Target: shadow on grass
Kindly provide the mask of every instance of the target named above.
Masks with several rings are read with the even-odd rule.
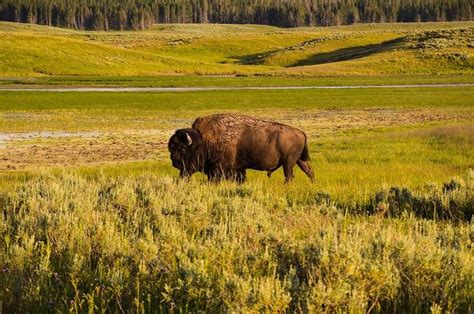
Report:
[[[245,65],[259,65],[264,64],[265,60],[270,56],[279,52],[283,50],[284,49],[277,49],[275,50],[267,51],[248,55],[238,56],[232,56],[229,58],[233,59],[237,59],[236,64]]]
[[[308,58],[300,60],[293,64],[288,67],[304,66],[338,62],[362,58],[368,56],[379,53],[395,49],[404,41],[403,37],[399,38],[377,44],[373,44],[361,46],[354,47],[344,48],[329,52],[316,54],[311,56]]]
[[[286,66],[288,67],[305,66],[344,61],[356,59],[391,50],[399,47],[401,43],[403,43],[405,39],[403,36],[395,39],[376,44],[345,48],[340,49],[329,52],[321,53],[313,55],[305,59],[300,60],[293,64]],[[259,65],[264,64],[267,58],[285,50],[286,49],[277,49],[275,50],[267,51],[254,54],[230,57],[239,60],[235,63],[243,65]]]

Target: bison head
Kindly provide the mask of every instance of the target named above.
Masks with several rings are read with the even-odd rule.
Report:
[[[180,170],[180,177],[190,176],[195,172],[202,170],[203,158],[203,148],[201,136],[197,131],[191,128],[185,129],[178,129],[169,141],[168,146],[173,167],[174,167]]]

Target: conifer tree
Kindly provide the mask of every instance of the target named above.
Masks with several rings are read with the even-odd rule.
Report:
[[[154,23],[243,23],[266,24],[285,27],[342,25],[358,23],[400,22],[472,20],[474,9],[474,1],[466,0],[66,0],[0,0],[0,20],[28,23],[35,23],[47,25],[80,29],[105,30],[114,29],[119,30],[148,28]]]

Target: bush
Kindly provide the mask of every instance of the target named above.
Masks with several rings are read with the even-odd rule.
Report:
[[[402,217],[407,214],[412,214],[418,217],[428,219],[436,219],[451,220],[455,221],[464,220],[470,221],[473,215],[474,201],[474,195],[472,187],[466,185],[462,180],[458,178],[443,184],[443,188],[432,187],[426,191],[411,191],[407,188],[392,187],[387,190],[383,190],[375,194],[369,201],[365,208],[368,214],[378,214],[387,217]]]
[[[0,198],[0,296],[5,312],[127,311],[176,312],[324,312],[345,311],[350,312],[381,311],[426,312],[433,308],[447,311],[472,312],[474,275],[469,223],[427,220],[411,216],[398,218],[349,214],[349,210],[335,207],[326,193],[299,195],[290,189],[276,192],[266,188],[263,182],[248,183],[242,186],[227,182],[220,184],[204,184],[200,181],[174,182],[171,178],[153,176],[87,179],[81,175],[68,174],[57,176],[43,175],[22,184],[15,193],[7,193]],[[428,215],[431,211],[424,207],[430,200],[451,210],[449,214],[436,210],[437,217],[457,217],[455,209],[464,208],[467,193],[462,184],[448,184],[446,189],[422,196],[403,189],[393,189],[376,200],[387,205],[389,216],[400,217],[406,210]]]

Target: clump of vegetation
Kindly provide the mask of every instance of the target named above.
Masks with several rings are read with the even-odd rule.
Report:
[[[473,214],[474,206],[474,191],[472,187],[472,171],[467,185],[462,179],[453,179],[449,182],[443,184],[442,188],[436,186],[432,186],[426,191],[412,191],[408,188],[392,187],[389,189],[378,192],[370,199],[369,204],[366,208],[367,212],[371,214],[378,214],[391,217],[401,217],[408,214],[413,214],[418,217],[429,219],[447,219],[456,221],[464,219],[470,221]]]
[[[359,215],[335,206],[328,194],[320,192],[309,196],[285,189],[276,191],[261,181],[253,181],[241,186],[232,183],[208,184],[194,179],[188,182],[176,181],[169,177],[149,175],[113,178],[100,175],[89,178],[81,174],[66,173],[55,176],[47,173],[21,183],[15,192],[6,193],[0,201],[0,299],[6,312],[53,311],[197,311],[291,312],[354,311],[391,311],[424,312],[434,309],[472,312],[474,273],[469,224],[462,222],[428,220],[409,215],[405,218]],[[444,193],[453,193],[464,188],[456,183],[447,185]],[[400,199],[403,192],[393,192],[392,199]]]
[[[411,48],[423,50],[428,49],[443,49],[455,47],[466,47],[472,43],[474,39],[474,28],[462,28],[460,29],[443,30],[431,31],[426,31],[419,34],[411,35],[406,37],[407,41],[411,43]]]
[[[419,34],[410,35],[405,38],[408,49],[413,49],[422,55],[445,59],[449,62],[465,65],[472,67],[472,64],[468,62],[472,57],[472,53],[469,52],[473,45],[474,41],[474,28],[462,28],[460,29],[430,31],[426,31]]]

